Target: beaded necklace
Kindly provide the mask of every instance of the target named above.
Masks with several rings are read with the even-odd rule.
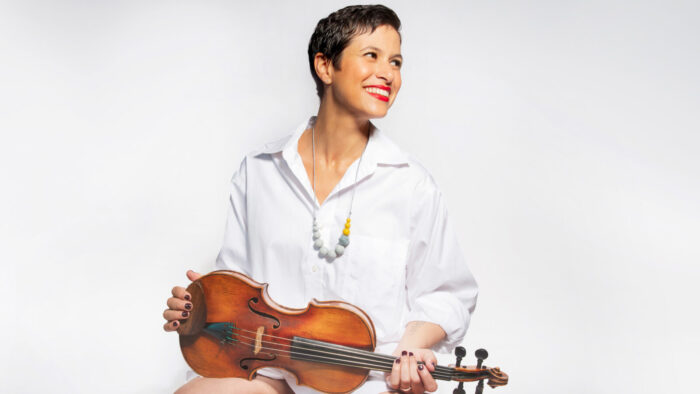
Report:
[[[321,228],[317,220],[317,208],[314,208],[313,219],[313,231],[314,249],[319,250],[319,257],[324,257],[331,261],[342,255],[349,244],[349,240],[351,221],[352,207],[357,187],[356,183],[358,179],[359,171],[364,154],[368,144],[364,147],[358,162],[355,179],[355,186],[353,189],[348,216],[343,230],[334,249],[330,249],[325,246],[324,242],[321,238]],[[315,125],[312,128],[312,179],[312,190],[316,200],[315,187],[315,135],[314,133]]]

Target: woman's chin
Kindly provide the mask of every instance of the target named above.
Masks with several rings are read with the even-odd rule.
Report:
[[[388,112],[389,108],[390,107],[385,105],[380,107],[379,106],[375,106],[375,107],[368,111],[367,110],[370,119],[382,118],[386,116]]]

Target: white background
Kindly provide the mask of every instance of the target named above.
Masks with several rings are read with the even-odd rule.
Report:
[[[376,123],[431,170],[446,196],[452,220],[482,292],[466,340],[471,365],[476,347],[489,349],[489,365],[500,365],[512,378],[501,393],[691,393],[700,346],[698,300],[700,220],[699,23],[700,6],[694,1],[496,1],[386,2],[403,20],[403,88],[387,117]],[[307,42],[318,20],[348,3],[337,1],[239,2],[227,1],[15,1],[0,5],[0,256],[2,283],[0,392],[145,393],[171,392],[183,382],[185,367],[175,334],[163,333],[161,314],[172,285],[186,285],[185,269],[210,271],[223,235],[227,183],[246,151],[285,134],[316,111],[318,104],[306,57]]]

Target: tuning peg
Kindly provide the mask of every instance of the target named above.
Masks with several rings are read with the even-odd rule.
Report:
[[[488,352],[484,349],[479,349],[475,351],[475,355],[478,361],[477,362],[477,367],[479,370],[482,366],[483,359],[484,360],[488,358]]]
[[[456,358],[456,367],[460,367],[462,358],[466,355],[466,349],[461,346],[457,346],[454,351]]]
[[[477,369],[481,369],[482,367],[483,360],[487,359],[488,357],[488,352],[484,349],[479,349],[475,351],[475,355],[477,359]],[[481,380],[480,380],[476,387],[475,394],[482,394],[484,385],[483,379]]]
[[[457,346],[454,351],[456,358],[456,367],[460,367],[461,365],[462,358],[466,355],[466,349],[461,346]],[[463,382],[460,382],[457,388],[453,390],[453,394],[466,394],[465,390],[463,388]]]

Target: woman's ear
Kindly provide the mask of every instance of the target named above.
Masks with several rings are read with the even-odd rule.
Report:
[[[319,77],[323,83],[327,85],[331,84],[333,77],[333,73],[334,69],[331,60],[325,57],[325,55],[320,52],[317,52],[314,58],[314,64],[316,72]]]

